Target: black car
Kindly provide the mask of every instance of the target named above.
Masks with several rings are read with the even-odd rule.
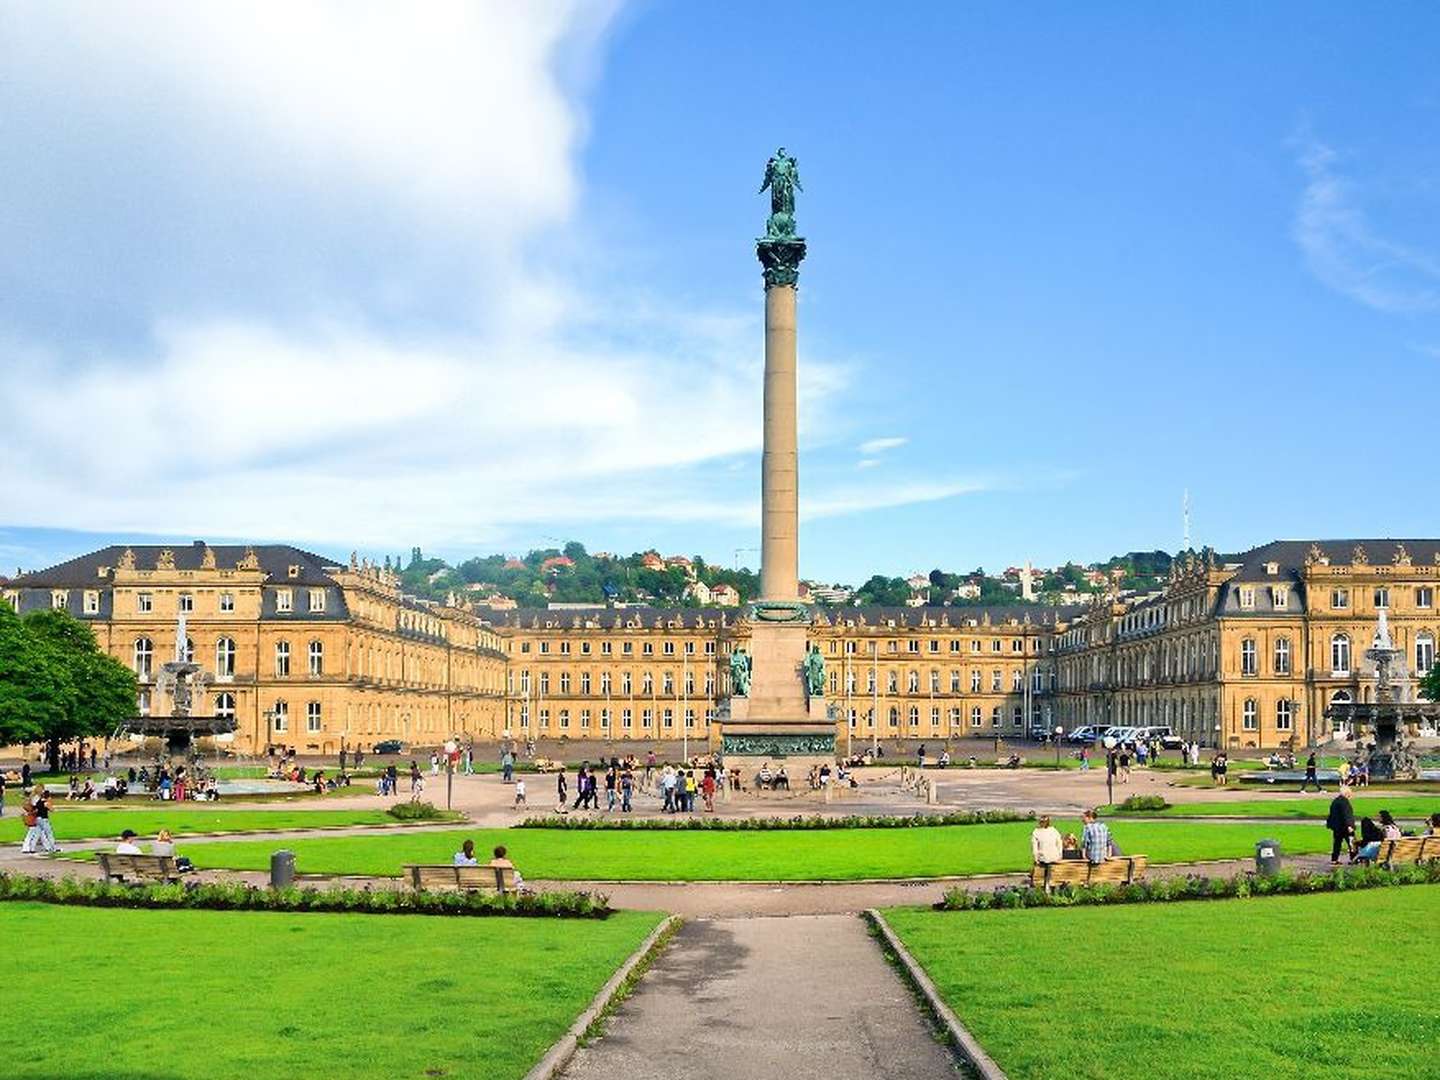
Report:
[[[373,746],[373,753],[382,755],[403,753],[404,748],[404,744],[399,740],[392,739],[379,742]]]

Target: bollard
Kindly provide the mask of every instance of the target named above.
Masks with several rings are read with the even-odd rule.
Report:
[[[1255,874],[1262,876],[1274,876],[1280,872],[1283,852],[1279,843],[1272,839],[1262,839],[1256,843],[1255,858]]]
[[[288,850],[279,850],[272,854],[270,864],[270,887],[276,889],[287,888],[293,885],[295,873],[295,858],[294,853]]]

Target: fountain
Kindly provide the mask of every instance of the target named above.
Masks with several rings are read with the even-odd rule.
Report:
[[[1365,753],[1371,780],[1412,780],[1420,778],[1419,758],[1413,746],[1404,736],[1404,724],[1440,718],[1440,703],[1416,702],[1401,651],[1395,647],[1390,635],[1386,609],[1381,608],[1372,646],[1363,654],[1375,677],[1374,702],[1332,703],[1323,714],[1331,720],[1348,722],[1354,731],[1362,723],[1370,727],[1374,741]]]
[[[162,664],[155,683],[157,694],[169,695],[171,702],[170,714],[156,714],[133,717],[123,722],[115,731],[113,738],[128,737],[139,743],[149,736],[164,738],[169,753],[189,755],[195,739],[202,736],[224,736],[237,730],[234,716],[196,715],[193,710],[197,697],[203,701],[204,690],[214,681],[211,674],[186,657],[186,620],[183,612],[177,619],[175,655],[173,660]]]

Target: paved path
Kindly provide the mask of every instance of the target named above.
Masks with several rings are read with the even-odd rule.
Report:
[[[811,1080],[932,1080],[957,1073],[951,1054],[935,1038],[906,987],[889,967],[860,917],[831,915],[765,919],[729,919],[688,921],[630,998],[611,1019],[604,1037],[578,1053],[563,1074],[566,1080],[676,1080]]]

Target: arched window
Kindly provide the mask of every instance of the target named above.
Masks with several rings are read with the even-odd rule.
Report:
[[[141,637],[134,640],[134,670],[139,678],[148,678],[152,675],[153,652],[153,641],[147,637]]]
[[[216,641],[215,652],[215,668],[217,677],[233,677],[235,673],[236,644],[232,638],[222,637]]]
[[[277,677],[288,677],[290,673],[290,647],[288,641],[276,641],[275,648],[275,668]]]
[[[1256,701],[1252,699],[1246,699],[1243,704],[1242,723],[1243,730],[1248,731],[1258,730],[1258,717]]]
[[[992,708],[991,719],[992,726],[998,728],[1001,722],[1001,706],[996,706]]]
[[[893,694],[898,692],[898,674],[895,670],[888,671],[887,682],[887,692]]]
[[[911,705],[909,709],[908,718],[910,727],[915,727],[919,725],[920,712],[918,706]]]
[[[899,719],[899,712],[898,707],[891,706],[889,710],[889,725],[892,729],[898,727]]]
[[[1348,674],[1350,670],[1350,640],[1347,634],[1339,633],[1332,636],[1331,645],[1332,673],[1337,674]]]
[[[233,693],[223,692],[215,695],[214,714],[217,718],[231,720],[235,719],[235,697]]]
[[[1435,663],[1435,638],[1430,632],[1422,632],[1416,636],[1415,651],[1415,666],[1417,674],[1424,674],[1429,672]]]
[[[1277,675],[1289,675],[1291,668],[1290,655],[1290,643],[1287,637],[1277,638],[1274,645],[1274,670]]]
[[[313,676],[322,675],[324,670],[324,643],[318,639],[310,641],[308,648],[308,656],[309,674]]]

